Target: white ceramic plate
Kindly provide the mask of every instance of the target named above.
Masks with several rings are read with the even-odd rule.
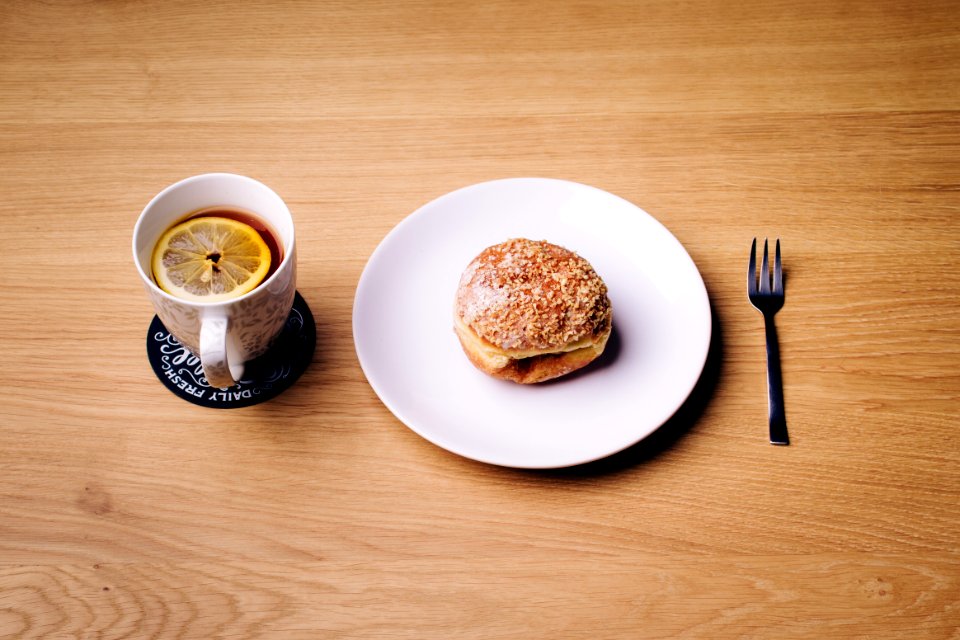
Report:
[[[518,178],[481,183],[449,193],[421,207],[394,228],[372,254],[359,281],[353,309],[354,340],[360,364],[372,388],[393,414],[414,431],[437,445],[465,457],[502,466],[529,468],[564,467],[600,459],[634,444],[661,426],[684,402],[702,373],[710,343],[711,311],[702,277],[684,248],[663,225],[635,205],[602,190],[572,182],[538,178]],[[604,355],[579,373],[538,385],[520,385],[492,378],[476,370],[467,360],[452,329],[453,302],[460,275],[469,262],[486,247],[514,237],[544,240],[566,247],[587,259],[607,284],[612,305],[614,333]]]

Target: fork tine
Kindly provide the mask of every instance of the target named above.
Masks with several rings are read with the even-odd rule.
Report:
[[[756,263],[756,246],[757,242],[755,237],[752,243],[749,260],[747,279],[748,295],[755,295],[757,286]]]
[[[765,238],[764,248],[760,271],[760,278],[759,289],[761,294],[769,294],[771,289],[770,284],[770,277],[768,257],[768,243]]]
[[[776,242],[774,267],[773,284],[773,292],[776,294],[783,294],[782,270],[781,265],[781,255],[779,237]]]

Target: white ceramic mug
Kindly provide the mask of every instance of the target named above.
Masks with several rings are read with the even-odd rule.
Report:
[[[164,189],[149,202],[139,216],[133,233],[133,255],[138,271],[159,318],[174,337],[200,359],[207,382],[213,387],[226,388],[235,385],[242,378],[244,363],[264,353],[282,329],[292,307],[296,288],[296,263],[294,225],[291,214],[283,200],[267,186],[251,178],[228,173],[210,173],[187,178]],[[154,248],[161,235],[170,227],[194,211],[213,206],[236,207],[256,214],[277,232],[283,255],[280,265],[270,277],[251,291],[236,298],[220,302],[193,302],[176,297],[161,290],[152,277],[151,259]]]

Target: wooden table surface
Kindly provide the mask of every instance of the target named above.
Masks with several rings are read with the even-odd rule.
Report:
[[[0,10],[0,497],[0,638],[960,638],[960,163],[960,8],[952,1],[642,2],[7,2]],[[350,324],[354,291],[367,257],[396,223],[432,198],[471,183],[512,176],[549,176],[593,184],[640,205],[672,230],[696,261],[709,291],[716,328],[710,358],[696,393],[667,426],[622,454],[581,468],[535,472],[494,467],[458,457],[423,440],[392,416],[368,386],[355,355]],[[286,198],[298,223],[299,288],[319,323],[315,360],[295,386],[271,402],[230,412],[201,408],[178,399],[156,380],[143,349],[152,311],[130,258],[130,237],[137,214],[157,191],[184,176],[227,170],[261,179]],[[746,300],[743,274],[752,237],[781,237],[788,275],[787,304],[778,316],[791,447],[767,444],[762,321]]]

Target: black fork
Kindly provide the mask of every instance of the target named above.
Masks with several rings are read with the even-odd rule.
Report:
[[[758,286],[756,266],[756,240],[754,238],[750,252],[747,283],[749,301],[763,314],[765,325],[767,360],[767,375],[770,443],[778,445],[788,445],[789,441],[785,416],[779,349],[774,319],[774,315],[782,308],[785,299],[782,275],[780,245],[779,238],[776,243],[772,282],[768,262],[768,244],[765,238]]]

